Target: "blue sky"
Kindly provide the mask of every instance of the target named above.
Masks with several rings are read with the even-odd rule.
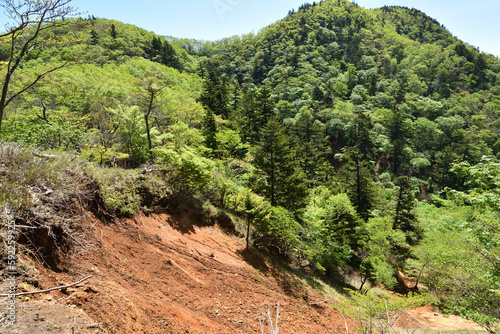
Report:
[[[161,35],[167,35],[208,40],[215,40],[225,37],[244,34],[251,32],[257,33],[262,28],[286,16],[289,10],[312,0],[178,0],[174,1],[148,0],[135,1],[127,0],[73,0],[72,5],[80,10],[97,17],[113,19],[133,24]],[[454,35],[466,42],[477,47],[482,51],[500,56],[500,0],[356,0],[358,4],[366,8],[374,8],[386,5],[400,5],[419,9],[440,22]]]

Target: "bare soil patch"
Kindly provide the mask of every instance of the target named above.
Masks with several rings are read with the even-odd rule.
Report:
[[[74,287],[18,300],[17,325],[4,333],[223,333],[260,333],[260,318],[264,309],[271,308],[274,312],[279,302],[281,333],[329,333],[327,328],[334,333],[346,333],[344,318],[333,308],[321,302],[325,297],[293,276],[273,266],[260,254],[252,249],[247,250],[243,239],[225,234],[217,227],[202,227],[197,225],[195,213],[189,211],[175,216],[167,214],[142,215],[105,224],[98,219],[83,219],[82,224],[92,233],[87,244],[81,245],[66,259],[64,268],[57,272],[40,266],[36,261],[32,259],[32,269],[38,278],[24,283],[29,292],[73,283],[93,273],[92,278]],[[429,307],[409,312],[401,321],[400,325],[421,328],[444,329],[467,328],[471,324],[456,325],[456,319],[437,316]],[[355,320],[347,319],[349,331],[353,332],[356,326]]]

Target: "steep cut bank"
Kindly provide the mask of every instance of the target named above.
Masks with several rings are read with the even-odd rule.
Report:
[[[254,250],[247,250],[244,240],[224,233],[218,226],[201,226],[195,209],[172,215],[168,213],[147,215],[139,214],[131,219],[122,219],[105,223],[93,216],[81,216],[80,221],[82,229],[88,232],[87,236],[80,235],[78,244],[55,269],[41,265],[41,259],[28,253],[20,253],[19,260],[25,270],[18,280],[19,290],[30,292],[68,285],[88,276],[93,276],[81,284],[48,293],[25,296],[17,299],[17,321],[15,326],[5,329],[2,333],[261,333],[261,322],[267,334],[267,311],[275,322],[278,303],[280,333],[345,333],[347,325],[351,333],[359,325],[356,321],[343,316],[332,307],[340,297],[340,293],[313,279],[302,279],[272,264],[270,260]],[[429,306],[410,311],[401,317],[397,324],[399,328],[421,332],[464,329],[479,330],[474,324],[453,316],[445,316]]]
[[[91,233],[85,245],[81,244],[69,258],[59,273],[39,266],[34,260],[22,259],[33,263],[29,271],[38,277],[23,284],[25,290],[31,291],[69,284],[92,274],[92,278],[74,287],[39,295],[19,301],[19,322],[11,332],[37,332],[44,331],[58,333],[93,333],[101,331],[115,333],[260,333],[259,321],[265,321],[262,313],[271,308],[274,319],[278,302],[281,333],[328,333],[327,328],[334,332],[345,333],[345,324],[341,315],[321,301],[327,298],[286,272],[267,263],[265,259],[253,250],[247,251],[243,239],[224,234],[218,227],[197,227],[197,216],[192,210],[176,216],[165,214],[146,216],[141,214],[132,219],[120,220],[107,225],[92,217],[83,222]],[[356,325],[348,319],[348,325],[352,331]],[[60,317],[63,312],[67,317]]]

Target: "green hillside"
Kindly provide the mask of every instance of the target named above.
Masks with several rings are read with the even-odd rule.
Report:
[[[490,329],[500,320],[500,237],[498,192],[500,169],[500,60],[458,40],[438,22],[416,9],[393,7],[368,10],[346,0],[327,0],[304,6],[254,35],[237,36],[214,42],[207,42],[158,36],[140,28],[104,19],[66,19],[65,24],[45,29],[36,39],[38,47],[24,56],[10,83],[6,99],[23,90],[5,109],[0,136],[2,142],[60,154],[65,151],[88,161],[88,168],[99,183],[109,213],[117,216],[132,215],[141,209],[148,212],[185,205],[198,208],[208,221],[229,220],[247,234],[247,242],[291,261],[298,258],[310,259],[316,273],[334,278],[342,268],[353,268],[373,283],[404,292],[400,271],[420,282],[438,297],[442,308],[469,318]],[[22,181],[13,177],[2,180],[3,187],[22,197],[0,196],[0,207],[35,209],[36,203],[27,204]],[[0,79],[4,87],[13,57],[23,51],[7,34],[0,39]],[[37,84],[22,90],[45,71],[49,71]],[[0,167],[15,168],[15,163],[6,159]],[[29,27],[22,34],[33,34]]]

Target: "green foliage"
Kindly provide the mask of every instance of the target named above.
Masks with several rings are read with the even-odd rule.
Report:
[[[425,237],[422,244],[414,249],[415,259],[408,262],[415,274],[433,291],[438,293],[446,309],[476,322],[490,332],[494,332],[500,321],[499,297],[497,292],[500,269],[500,229],[498,225],[498,207],[495,200],[496,180],[499,169],[496,161],[485,158],[482,162],[474,166],[464,163],[454,165],[453,171],[463,178],[466,191],[449,190],[450,195],[459,200],[457,204],[441,201],[442,208],[437,209],[432,207],[426,208]],[[472,205],[469,207],[463,207],[464,200]]]
[[[208,76],[204,79],[203,90],[201,96],[199,97],[199,101],[207,110],[211,110],[215,115],[222,115],[225,119],[229,119],[230,109],[229,104],[227,84],[224,78],[222,78],[214,69],[208,69]]]
[[[300,237],[302,229],[301,225],[297,222],[289,211],[281,207],[274,207],[272,206],[265,210],[265,215],[259,214],[259,218],[258,231],[264,235],[278,239],[272,241],[276,245],[282,245],[296,247],[298,248],[301,243]]]
[[[409,248],[406,242],[404,233],[402,231],[393,229],[393,222],[391,218],[370,218],[366,226],[366,233],[368,237],[364,246],[367,256],[363,258],[360,267],[362,273],[369,277],[371,281],[389,288],[393,288],[397,285],[396,277],[397,271],[404,259],[401,259],[400,251],[395,251]]]
[[[397,183],[399,187],[398,195],[396,205],[396,209],[393,228],[398,229],[405,233],[407,243],[412,246],[417,244],[420,240],[422,236],[422,231],[418,224],[415,208],[416,204],[415,198],[412,187],[412,182],[410,178],[403,176],[398,178]]]
[[[489,207],[496,211],[500,211],[500,163],[495,159],[484,156],[479,164],[472,166],[468,162],[464,162],[454,165],[451,171],[457,174],[457,175],[465,180],[464,185],[468,190],[464,192],[453,190],[449,190],[452,195],[461,199],[472,205],[484,208]]]
[[[203,124],[205,140],[205,146],[213,151],[216,151],[218,147],[217,136],[217,126],[214,114],[210,108],[206,107],[206,114],[204,119]]]
[[[101,186],[101,191],[106,207],[110,212],[120,217],[131,217],[138,212],[141,207],[141,201],[142,199],[139,192],[139,186],[141,183],[140,175],[138,171],[134,170],[126,170],[115,168],[96,168],[93,173]]]
[[[364,236],[363,223],[346,194],[333,195],[326,187],[319,187],[312,190],[308,203],[302,217],[305,222],[306,235],[304,236],[304,240],[307,246],[306,255],[314,261],[319,268],[332,268],[345,265],[359,247]]]
[[[117,134],[124,146],[124,150],[135,163],[135,164],[145,162],[148,157],[148,150],[145,126],[142,113],[137,107],[132,107],[128,108],[121,108],[114,112],[119,113],[121,117],[119,125],[119,131]]]
[[[184,147],[177,149],[166,147],[152,149],[160,164],[169,172],[169,182],[176,191],[182,191],[193,192],[199,190],[203,190],[208,184],[212,177],[212,174],[215,166],[213,161],[198,155],[192,148]]]
[[[306,193],[304,181],[304,176],[299,169],[295,157],[295,149],[292,142],[276,118],[272,118],[268,122],[264,129],[262,129],[261,138],[256,148],[255,159],[255,164],[266,174],[267,184],[263,190],[266,196],[270,201],[273,206],[277,205],[282,206],[288,209],[296,209],[302,207]]]
[[[233,158],[243,158],[246,152],[250,146],[242,143],[241,137],[236,131],[227,129],[217,133],[216,136],[217,146],[218,150],[217,155],[224,159]]]

